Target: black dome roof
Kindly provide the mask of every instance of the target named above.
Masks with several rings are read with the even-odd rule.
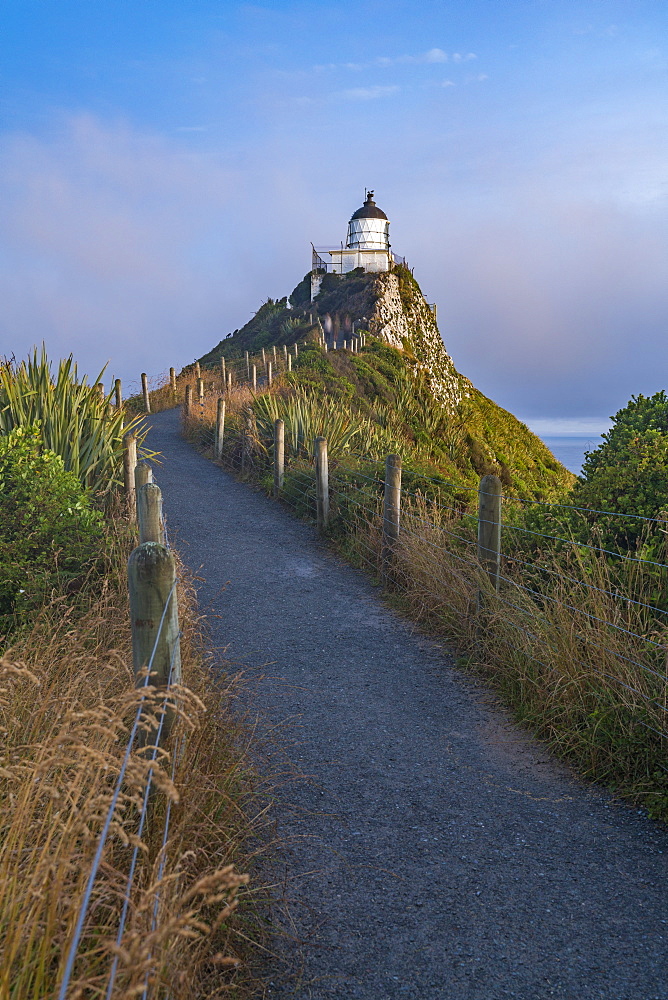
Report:
[[[366,200],[363,206],[352,215],[351,220],[363,218],[375,218],[387,221],[387,217],[383,211],[376,206],[373,198],[374,192],[368,191]]]

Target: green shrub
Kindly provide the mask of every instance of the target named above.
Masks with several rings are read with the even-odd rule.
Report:
[[[0,439],[0,638],[5,637],[17,623],[39,608],[52,591],[68,584],[73,587],[94,561],[102,543],[103,533],[101,515],[93,509],[76,476],[65,469],[62,458],[42,447],[40,427],[18,427]]]
[[[607,547],[634,548],[642,543],[650,555],[659,555],[665,539],[664,524],[651,525],[651,535],[647,536],[647,524],[637,517],[662,518],[668,506],[668,398],[662,390],[651,397],[636,396],[614,416],[612,429],[603,436],[603,443],[586,455],[581,479],[574,486],[572,502],[576,505],[627,516],[606,516],[593,512],[587,523],[596,523]]]

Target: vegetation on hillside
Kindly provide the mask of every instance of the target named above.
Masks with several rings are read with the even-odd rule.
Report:
[[[409,348],[401,350],[366,335],[367,347],[359,351],[323,351],[316,339],[309,339],[309,329],[300,331],[308,337],[293,364],[292,373],[284,373],[276,407],[283,406],[287,414],[292,396],[311,399],[313,408],[323,407],[325,399],[359,425],[356,448],[375,454],[391,450],[401,454],[405,462],[419,470],[461,486],[472,485],[482,474],[498,473],[508,493],[533,499],[548,499],[564,495],[575,479],[554,457],[546,446],[519,420],[472,387],[454,408],[435,400],[426,377]],[[270,346],[284,308],[280,303],[266,304],[244,331],[250,354],[257,346],[255,321],[263,328],[262,345]],[[200,362],[215,365],[221,356],[220,345]],[[234,352],[238,351],[237,334],[232,339]],[[296,341],[299,326],[289,336]],[[193,375],[190,369],[183,378]]]
[[[661,817],[668,817],[668,783],[665,768],[668,624],[665,582],[668,468],[668,397],[634,398],[618,415],[602,445],[588,456],[580,479],[569,474],[526,427],[455,373],[453,402],[435,399],[423,342],[409,334],[398,349],[366,333],[361,351],[323,349],[317,311],[324,310],[341,324],[373,306],[371,277],[354,274],[344,279],[326,275],[319,295],[312,305],[306,279],[294,291],[292,312],[284,301],[267,303],[251,322],[204,358],[216,367],[222,354],[245,382],[245,349],[261,374],[265,371],[255,349],[262,346],[279,374],[270,388],[262,378],[253,392],[246,383],[228,391],[223,463],[272,492],[273,422],[280,417],[285,423],[287,465],[280,497],[301,517],[315,517],[315,485],[310,443],[316,435],[329,438],[331,514],[326,534],[343,553],[384,582],[389,599],[458,646],[463,664],[491,675],[518,716],[576,767]],[[495,594],[476,558],[477,491],[480,476],[498,474],[504,489],[501,587]],[[383,459],[389,452],[402,455],[402,530],[389,576],[381,553]],[[186,435],[205,450],[213,444],[216,392],[226,389],[214,370],[206,373],[212,395],[186,419]],[[420,291],[411,274],[398,276],[402,315],[425,325]],[[288,372],[280,346],[288,336],[306,335]],[[192,378],[192,370],[182,372],[182,384]]]
[[[384,430],[381,449],[386,453],[388,436],[406,462],[425,472],[452,480],[457,485],[469,485],[488,472],[498,474],[508,490],[520,496],[547,498],[563,493],[574,480],[533,433],[512,415],[475,390],[452,409],[432,398],[424,374],[414,366],[408,353],[367,336],[368,347],[358,353],[340,351],[323,353],[316,345],[300,352],[293,374],[286,377],[286,387],[295,386],[312,393],[314,397],[335,399],[355,417],[359,415]]]

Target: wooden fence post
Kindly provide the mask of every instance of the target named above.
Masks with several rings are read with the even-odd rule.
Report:
[[[253,392],[257,392],[257,367],[254,363],[252,366],[252,386]]]
[[[200,408],[200,414],[204,404],[204,381],[200,376],[197,380],[198,401]]]
[[[195,376],[196,380],[200,378],[201,376],[200,362],[198,361],[196,362],[195,363]]]
[[[225,357],[221,356],[220,362],[221,372],[223,383],[223,387],[226,382],[226,364]]]
[[[385,465],[384,503],[382,536],[382,562],[384,576],[389,577],[400,529],[401,485],[401,472],[402,464],[400,455],[387,455]]]
[[[288,355],[288,351],[287,346],[285,343],[283,346],[283,351],[284,361],[287,367]]]
[[[247,375],[247,379],[251,378],[250,377],[250,369],[249,352],[247,349],[245,352],[245,359]]]
[[[326,340],[325,339],[322,343],[322,346],[325,353],[329,352],[328,351],[328,345]]]
[[[228,393],[231,392],[232,388],[232,372],[230,369],[227,373],[227,389]]]
[[[151,411],[150,406],[150,398],[146,373],[142,373],[141,376],[142,391],[143,395],[144,407],[146,413],[150,414]]]
[[[316,437],[314,443],[314,450],[316,481],[316,491],[317,525],[320,530],[324,530],[327,526],[329,518],[329,497],[328,474],[327,440],[323,437]]]
[[[287,356],[287,368],[288,372],[292,372],[292,357],[289,353]]]
[[[479,493],[478,543],[477,550],[478,558],[485,570],[495,591],[499,589],[501,539],[501,505],[502,483],[496,475],[486,475],[480,480]]]
[[[173,553],[163,545],[155,542],[145,542],[133,550],[128,561],[128,579],[132,638],[133,664],[137,686],[141,687],[144,683],[142,672],[150,664],[151,674],[149,684],[158,688],[166,688],[171,676],[171,683],[176,684],[181,682],[181,666],[176,581],[176,565]],[[161,741],[165,740],[173,723],[174,713],[168,709],[165,713]],[[145,745],[154,745],[157,737],[156,729],[143,735],[141,741]],[[155,708],[160,715],[160,705]]]
[[[273,350],[273,359],[275,363],[277,360],[277,349],[275,343],[273,346],[272,344]]]
[[[217,460],[222,460],[224,434],[225,414],[226,405],[225,400],[222,396],[218,398],[217,405],[216,428],[215,432],[214,455]]]
[[[176,375],[175,368],[170,366],[170,387],[173,394],[176,394],[177,390]]]
[[[298,356],[298,346],[297,342],[295,342],[294,347],[294,357],[297,358]]]
[[[262,360],[263,366],[266,366],[266,356],[264,346],[261,350],[262,356]]]
[[[185,388],[184,403],[184,416],[187,420],[191,415],[192,407],[192,385],[188,384]]]
[[[122,388],[121,379],[117,378],[115,381],[115,404],[116,408],[120,409],[123,405],[122,394]]]
[[[251,462],[251,447],[253,435],[253,417],[251,409],[249,407],[245,414],[242,435],[242,443],[241,470],[242,474],[249,470]]]
[[[146,542],[156,542],[164,546],[165,538],[161,491],[157,484],[149,481],[137,489],[137,516],[139,531],[139,544]]]
[[[272,376],[273,368],[272,363],[270,360],[267,364],[267,384],[270,388],[272,384]]]
[[[131,431],[124,436],[124,485],[129,518],[130,522],[134,523],[136,519],[135,470],[137,463],[137,442],[136,437]]]
[[[274,422],[274,494],[277,498],[283,488],[284,482],[284,421],[279,418]]]
[[[149,463],[145,461],[136,463],[134,474],[135,491],[138,491],[142,486],[153,482],[153,474],[152,469]]]

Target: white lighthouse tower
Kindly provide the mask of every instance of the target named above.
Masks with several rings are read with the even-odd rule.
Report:
[[[379,251],[387,256],[390,248],[389,237],[389,221],[383,211],[375,204],[373,191],[368,191],[363,206],[354,213],[349,221],[346,248],[361,251],[371,251],[375,253]],[[384,270],[388,268],[379,268]]]
[[[398,257],[391,252],[389,238],[389,221],[386,215],[374,202],[374,191],[366,191],[364,204],[352,216],[349,222],[345,247],[342,242],[339,247],[313,247],[311,286],[311,301],[318,294],[324,274],[329,272],[342,275],[361,267],[366,272],[384,272],[389,271],[393,263],[403,263],[403,259]]]

